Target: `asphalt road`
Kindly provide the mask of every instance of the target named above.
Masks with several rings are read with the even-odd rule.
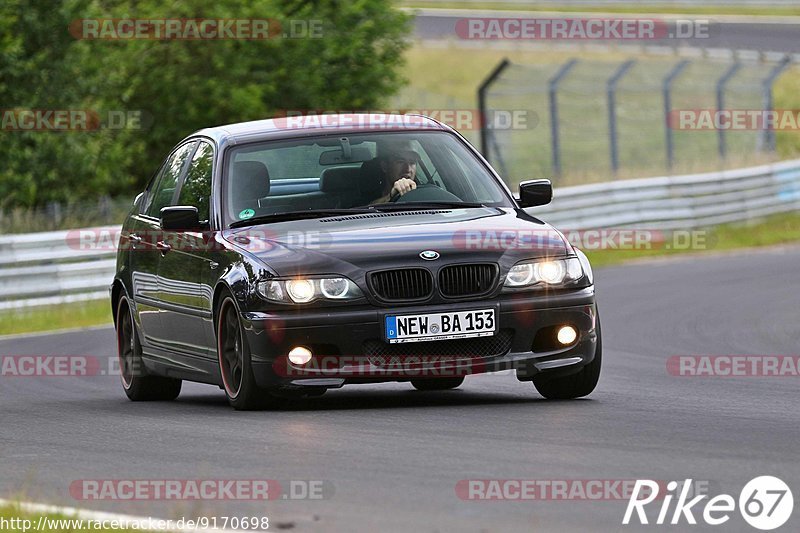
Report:
[[[799,53],[800,49],[800,24],[794,23],[766,22],[718,21],[711,17],[696,16],[686,20],[703,21],[697,27],[700,31],[699,36],[681,38],[677,37],[645,40],[626,39],[624,44],[639,44],[669,46],[686,46],[702,48],[720,48]],[[455,30],[458,20],[466,18],[464,14],[433,14],[429,12],[415,16],[414,29],[414,37],[421,39],[461,39]],[[566,13],[561,15],[555,14],[537,15],[541,18],[553,18],[557,17],[574,18],[578,15]],[[505,14],[497,12],[490,17],[515,18],[515,14]],[[528,14],[523,18],[537,18],[536,14]],[[656,17],[644,15],[643,18],[661,20]],[[632,17],[636,15],[619,15],[619,17]],[[602,13],[592,17],[603,18]],[[672,23],[667,22],[667,27],[673,28]],[[487,15],[477,15],[479,19]]]
[[[544,402],[530,384],[519,383],[512,375],[470,377],[459,391],[417,392],[410,385],[350,386],[281,412],[238,413],[229,408],[220,389],[189,384],[175,403],[134,404],[126,400],[116,377],[0,377],[0,497],[23,495],[24,499],[141,515],[176,516],[270,516],[272,529],[292,527],[296,531],[649,531],[655,526],[621,526],[627,501],[463,501],[456,495],[455,484],[464,479],[621,480],[640,478],[707,481],[712,493],[738,494],[747,481],[759,475],[779,475],[800,498],[798,379],[789,377],[693,378],[671,376],[665,367],[668,356],[694,354],[798,354],[800,287],[797,276],[800,247],[614,267],[596,272],[604,337],[604,368],[598,388],[588,400]],[[253,502],[77,501],[69,495],[71,482],[84,479],[241,479],[324,480],[323,500]],[[0,340],[0,354],[110,354],[114,349],[112,329]],[[671,526],[668,531],[754,531],[735,513],[725,526]],[[800,517],[797,510],[782,531],[797,531]]]

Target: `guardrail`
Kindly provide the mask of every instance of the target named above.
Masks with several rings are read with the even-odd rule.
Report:
[[[557,189],[552,203],[531,211],[561,229],[576,230],[609,228],[624,229],[628,228],[669,230],[705,227],[726,223],[751,221],[773,214],[800,210],[800,159],[755,167],[711,173],[627,180],[584,185]],[[115,271],[115,252],[111,246],[83,246],[79,240],[80,230],[0,236],[0,310],[109,297],[107,290]],[[93,235],[115,235],[119,228],[115,226],[94,228]]]
[[[108,288],[114,276],[116,252],[112,246],[83,247],[78,239],[78,230],[70,230],[0,236],[0,310],[40,305],[46,305],[104,298],[108,297]],[[112,235],[120,229],[116,226],[106,226],[96,229]]]
[[[672,230],[714,226],[720,224],[752,221],[768,215],[800,210],[800,159],[761,166],[719,172],[628,180],[583,185],[556,189],[552,203],[535,210],[536,215],[557,227],[578,230],[602,228]]]

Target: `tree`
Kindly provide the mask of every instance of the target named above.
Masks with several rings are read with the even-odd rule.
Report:
[[[183,137],[202,127],[267,117],[285,110],[328,109],[376,109],[405,82],[399,72],[409,27],[407,15],[393,9],[389,0],[357,0],[345,3],[333,0],[301,1],[254,0],[245,4],[235,0],[201,0],[165,3],[157,0],[67,0],[54,9],[50,3],[33,0],[8,0],[0,10],[0,61],[0,101],[3,109],[91,109],[105,122],[110,114],[141,113],[142,128],[105,129],[93,132],[34,132],[2,131],[0,135],[4,164],[0,171],[0,197],[6,205],[35,205],[50,201],[92,197],[101,194],[128,194],[141,189],[169,151]],[[257,40],[182,40],[76,39],[69,31],[80,27],[80,19],[275,19],[289,36]]]

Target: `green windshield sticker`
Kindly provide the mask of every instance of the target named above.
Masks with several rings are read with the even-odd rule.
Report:
[[[256,212],[252,209],[243,209],[239,214],[239,218],[242,219],[248,219],[254,216]]]

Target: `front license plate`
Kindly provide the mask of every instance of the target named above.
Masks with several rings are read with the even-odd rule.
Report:
[[[496,318],[494,309],[483,309],[458,312],[450,312],[416,315],[389,315],[385,317],[385,335],[388,343],[398,343],[428,341],[490,336],[496,332]]]

